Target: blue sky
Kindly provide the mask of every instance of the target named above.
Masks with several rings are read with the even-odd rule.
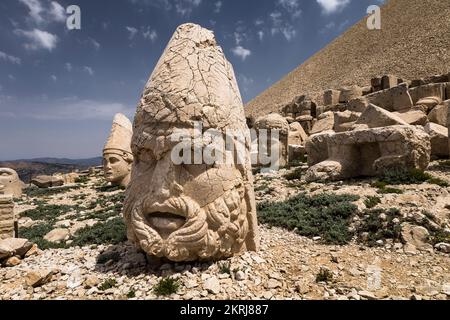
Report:
[[[281,78],[366,15],[367,6],[380,3],[377,0],[124,0],[2,0],[0,4],[0,160],[40,157],[58,157],[81,158],[99,156],[108,134],[113,116],[118,111],[132,118],[143,87],[167,43],[177,26],[186,22],[193,22],[213,30],[229,61],[233,64],[243,98],[247,102]],[[67,30],[65,9],[70,5],[78,5],[81,10],[81,30]]]

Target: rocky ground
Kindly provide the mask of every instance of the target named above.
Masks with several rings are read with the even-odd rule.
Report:
[[[325,236],[319,235],[304,237],[302,226],[279,228],[269,221],[261,224],[261,250],[257,253],[247,253],[222,262],[206,263],[176,264],[150,261],[125,241],[123,225],[119,219],[124,190],[105,187],[101,177],[91,177],[74,187],[30,193],[17,201],[17,209],[21,216],[19,232],[40,247],[34,246],[25,256],[8,258],[0,269],[0,299],[254,299],[337,299],[341,300],[390,299],[433,299],[448,300],[450,296],[450,259],[447,246],[441,242],[439,247],[432,239],[446,240],[450,216],[450,188],[442,184],[447,180],[450,184],[449,166],[434,161],[427,173],[438,179],[438,186],[434,180],[418,184],[399,184],[388,188],[375,179],[358,180],[321,184],[304,182],[301,177],[305,167],[287,169],[274,173],[256,174],[257,203],[284,201],[303,193],[309,197],[317,195],[352,195],[357,197],[350,200],[356,213],[348,218],[348,227],[352,236],[340,245],[332,243],[340,236],[324,242]],[[374,209],[381,228],[402,226],[401,238],[378,233],[377,228],[362,228],[373,214]],[[404,228],[429,228],[428,239],[408,238]],[[394,220],[390,215],[393,209],[398,209]]]

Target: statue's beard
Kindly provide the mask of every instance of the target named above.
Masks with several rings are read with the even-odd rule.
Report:
[[[142,250],[151,255],[159,257],[165,257],[172,261],[187,261],[229,257],[241,250],[248,231],[248,224],[246,214],[247,209],[245,202],[241,197],[238,190],[231,190],[204,207],[200,207],[195,200],[185,196],[171,198],[163,203],[156,203],[147,198],[135,203],[129,214],[129,232],[133,233],[130,238],[135,240]]]

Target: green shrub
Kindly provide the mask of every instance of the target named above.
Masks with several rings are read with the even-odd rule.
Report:
[[[300,235],[308,237],[313,237],[320,236],[324,244],[346,244],[351,240],[352,234],[349,230],[352,215],[357,212],[357,206],[350,202],[359,200],[359,196],[347,195],[321,194],[311,197],[304,194],[300,194],[284,202],[279,202],[275,203],[265,202],[258,205],[258,217],[260,222],[273,226],[285,228],[289,230],[293,230]]]
[[[448,187],[449,185],[447,182],[439,178],[434,177],[430,174],[417,169],[403,170],[398,169],[396,170],[390,170],[385,172],[379,181],[387,185],[410,184],[420,184],[426,182],[431,184],[435,184],[442,187]]]
[[[27,239],[31,242],[36,243],[41,250],[51,249],[64,248],[65,244],[64,243],[58,244],[47,241],[43,239],[45,235],[54,229],[52,223],[44,223],[42,224],[38,224],[28,228],[19,229],[19,237]]]
[[[381,203],[381,199],[379,197],[375,196],[368,196],[364,202],[366,206],[366,207],[370,209],[375,207],[379,204]]]
[[[136,293],[132,288],[127,294],[127,298],[130,299],[134,298],[136,297]]]
[[[318,283],[322,282],[329,283],[333,281],[333,275],[331,271],[325,268],[321,268],[319,272],[316,276],[316,282]]]
[[[218,264],[219,268],[219,273],[224,274],[230,274],[231,276],[231,263],[228,261],[224,261],[226,262],[221,262]]]
[[[160,280],[157,285],[153,288],[153,292],[158,296],[168,296],[172,294],[174,294],[178,292],[180,286],[180,282],[179,281],[169,277]]]
[[[124,223],[123,218],[119,217],[103,223],[98,223],[91,227],[86,227],[76,232],[71,246],[83,246],[95,244],[118,244],[127,241],[126,228]]]
[[[116,251],[111,251],[113,252],[107,252],[100,254],[97,258],[97,263],[100,264],[104,264],[111,260],[115,262],[118,262],[120,259],[120,253]]]
[[[84,184],[85,184],[90,181],[90,178],[87,176],[81,176],[75,180],[75,183]]]
[[[114,287],[117,285],[117,281],[115,279],[111,278],[107,279],[98,287],[99,290],[104,291],[105,291]]]
[[[41,220],[49,222],[55,222],[58,217],[67,213],[71,211],[79,211],[82,209],[78,206],[58,205],[43,205],[39,204],[37,208],[25,211],[20,214],[21,217],[27,217],[33,220]]]
[[[404,192],[400,189],[389,187],[384,187],[386,188],[378,189],[378,193],[381,194],[403,194]]]
[[[367,245],[372,246],[377,246],[377,241],[382,240],[391,239],[396,242],[399,242],[401,238],[401,225],[402,215],[398,209],[393,208],[386,211],[382,209],[365,210],[363,213],[365,216],[362,221],[361,225],[357,228],[358,237],[361,242],[366,242]],[[384,213],[386,216],[386,220],[381,220],[380,215]],[[367,239],[363,239],[362,236],[363,233],[368,233]],[[396,224],[393,221],[397,217],[401,222]]]
[[[46,197],[57,194],[61,194],[66,193],[70,191],[80,189],[80,186],[65,186],[63,187],[59,187],[44,189],[32,187],[28,188],[25,190],[25,194],[29,197]]]

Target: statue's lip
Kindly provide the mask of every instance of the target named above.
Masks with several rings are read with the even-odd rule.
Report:
[[[159,214],[164,213],[185,218],[188,216],[187,211],[186,213],[184,209],[177,207],[175,207],[167,203],[160,204],[158,203],[154,203],[149,210],[144,210],[145,216],[150,216],[153,214]]]

